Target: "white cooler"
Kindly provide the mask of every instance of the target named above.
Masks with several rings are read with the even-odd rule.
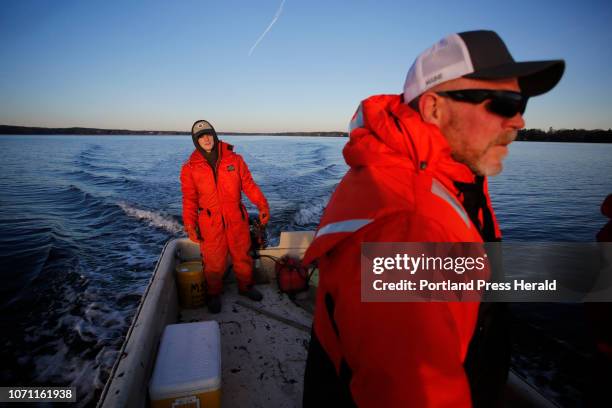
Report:
[[[164,329],[152,377],[149,386],[149,394],[152,408],[190,407],[199,408],[221,406],[221,377],[220,332],[218,323],[214,321],[200,322],[169,325]]]

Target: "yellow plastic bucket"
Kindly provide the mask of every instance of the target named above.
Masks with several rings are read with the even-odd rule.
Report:
[[[205,302],[205,283],[202,265],[202,263],[197,261],[180,263],[176,268],[177,283],[179,298],[179,302],[182,308],[195,308],[203,306]]]

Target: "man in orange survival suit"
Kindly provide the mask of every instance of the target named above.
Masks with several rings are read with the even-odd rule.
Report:
[[[417,58],[407,74],[403,95],[374,95],[361,103],[350,124],[350,138],[343,151],[349,170],[330,199],[314,239],[304,258],[305,263],[318,262],[320,275],[312,334],[305,376],[304,406],[417,407],[442,407],[495,406],[500,404],[507,375],[509,352],[503,303],[405,303],[360,302],[360,245],[364,242],[479,242],[501,240],[501,235],[489,198],[486,177],[498,174],[511,143],[524,123],[522,115],[529,97],[547,92],[557,84],[565,70],[563,60],[516,63],[499,36],[491,31],[471,31],[447,36]]]
[[[241,156],[233,152],[233,146],[219,140],[213,126],[205,120],[197,120],[192,127],[192,138],[196,148],[182,168],[180,177],[183,196],[183,218],[186,232],[192,241],[199,242],[204,261],[204,272],[207,284],[207,302],[210,313],[219,313],[221,309],[222,278],[225,271],[228,250],[232,257],[233,267],[239,286],[239,293],[257,302],[262,299],[262,294],[253,287],[252,268],[252,260],[249,254],[250,242],[248,213],[241,201],[241,190],[245,193],[251,202],[257,206],[261,223],[265,225],[269,219],[269,208],[267,200],[253,179],[246,164]]]

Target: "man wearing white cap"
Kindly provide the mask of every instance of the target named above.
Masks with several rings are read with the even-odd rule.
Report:
[[[486,178],[499,173],[510,144],[524,125],[523,115],[529,97],[547,92],[560,81],[565,67],[563,60],[515,62],[500,37],[493,31],[472,31],[449,35],[417,57],[407,75],[402,95],[374,95],[361,103],[350,124],[350,139],[343,151],[349,170],[330,199],[314,239],[304,258],[305,263],[318,262],[320,274],[312,336],[305,377],[304,405],[369,406],[463,406],[496,406],[502,403],[509,358],[504,305],[480,303],[402,303],[362,302],[360,270],[361,242],[480,242],[501,240],[501,235],[489,197]]]

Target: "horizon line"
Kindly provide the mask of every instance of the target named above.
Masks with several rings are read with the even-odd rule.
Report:
[[[49,130],[64,130],[77,129],[101,131],[109,131],[118,132],[122,131],[152,133],[150,132],[167,133],[178,133],[191,134],[191,131],[187,130],[159,130],[151,129],[147,130],[143,129],[137,129],[99,128],[95,127],[79,126],[56,127],[36,126],[8,125],[0,124],[0,128],[44,129]],[[287,130],[283,131],[217,131],[218,134],[279,134],[302,133],[339,133],[348,134],[348,131],[334,130],[326,130],[304,131],[305,130],[291,131]],[[588,129],[584,128],[553,128],[552,125],[549,129],[535,128],[523,128],[518,131],[534,130],[549,131],[574,130],[595,131],[599,130],[604,131],[612,131],[612,128],[592,128]]]

